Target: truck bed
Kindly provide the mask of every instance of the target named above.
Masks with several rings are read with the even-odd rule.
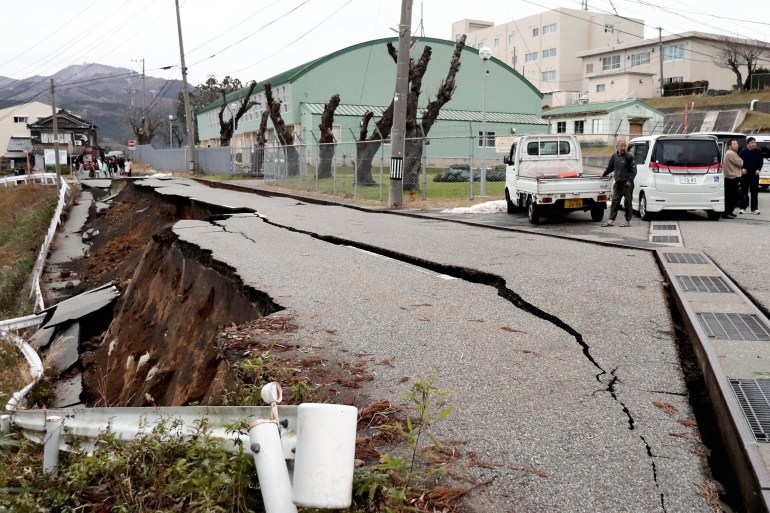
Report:
[[[584,176],[579,177],[559,178],[533,178],[520,176],[516,178],[516,184],[519,191],[540,196],[545,195],[567,194],[572,196],[581,195],[596,195],[600,193],[609,193],[611,186],[609,178],[603,178],[599,176]]]

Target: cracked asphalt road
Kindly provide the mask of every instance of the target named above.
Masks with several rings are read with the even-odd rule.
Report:
[[[524,233],[507,233],[433,220],[367,213],[339,207],[310,205],[293,200],[210,189],[188,180],[147,180],[138,184],[155,187],[157,192],[259,213],[235,215],[212,223],[181,221],[173,229],[182,240],[213,252],[211,257],[235,268],[245,284],[268,294],[277,303],[298,315],[300,343],[336,351],[371,354],[376,361],[388,359],[393,365],[376,366],[376,378],[363,389],[371,399],[399,399],[399,378],[435,375],[437,387],[449,392],[454,414],[436,428],[439,439],[463,441],[462,451],[475,453],[490,465],[461,467],[454,471],[494,482],[469,494],[464,502],[469,511],[627,511],[640,512],[709,511],[696,486],[709,479],[703,450],[678,420],[692,419],[658,267],[650,253],[629,249],[604,247]],[[531,464],[545,475],[522,470]],[[664,412],[655,402],[672,407]]]

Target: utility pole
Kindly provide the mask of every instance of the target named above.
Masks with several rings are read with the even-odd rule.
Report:
[[[658,27],[659,35],[659,64],[660,86],[660,96],[663,97],[664,95],[664,87],[663,66],[663,60],[664,56],[663,54],[662,33],[662,27]]]
[[[188,88],[187,73],[183,43],[180,13],[179,8],[179,0],[175,0],[176,11],[181,64],[183,81],[183,95],[185,107],[185,113],[188,138],[187,154],[188,170],[194,174],[196,173],[195,158],[195,136]]]
[[[397,71],[394,101],[394,117],[392,131],[392,143],[391,166],[389,190],[389,207],[401,207],[403,203],[403,177],[405,146],[405,135],[408,93],[409,87],[410,36],[411,30],[412,0],[402,0],[401,17],[399,28],[399,40],[397,60]]]
[[[58,124],[56,104],[55,91],[54,79],[50,78],[51,88],[52,104],[53,118],[52,116],[53,127],[54,147],[55,155],[56,179],[57,189],[61,189],[61,176],[59,167],[60,163],[59,158],[58,129]]]
[[[141,60],[142,66],[142,83],[143,87],[142,104],[142,116],[141,118],[142,124],[141,128],[142,132],[142,141],[140,141],[140,144],[145,144],[147,141],[144,140],[146,132],[146,85],[145,64],[145,60],[143,57]],[[140,59],[132,59],[132,62],[139,62]]]

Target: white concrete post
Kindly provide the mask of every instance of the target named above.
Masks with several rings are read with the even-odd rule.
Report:
[[[57,416],[50,416],[46,418],[45,426],[44,453],[43,469],[46,474],[55,474],[57,469],[59,457],[59,450],[61,434],[64,418]]]

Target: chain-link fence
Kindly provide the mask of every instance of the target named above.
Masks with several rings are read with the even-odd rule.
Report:
[[[378,141],[297,144],[292,146],[268,146],[264,148],[264,160],[261,168],[266,182],[278,186],[360,199],[384,202],[388,199],[390,183],[390,163],[392,148],[390,141]],[[474,198],[480,194],[482,157],[477,138],[469,136],[453,136],[440,138],[407,139],[403,164],[403,189],[404,201]],[[486,152],[486,192],[488,196],[502,198],[504,193],[505,170],[501,156],[491,146]],[[465,157],[446,157],[444,151],[433,152],[432,148],[449,144]]]

